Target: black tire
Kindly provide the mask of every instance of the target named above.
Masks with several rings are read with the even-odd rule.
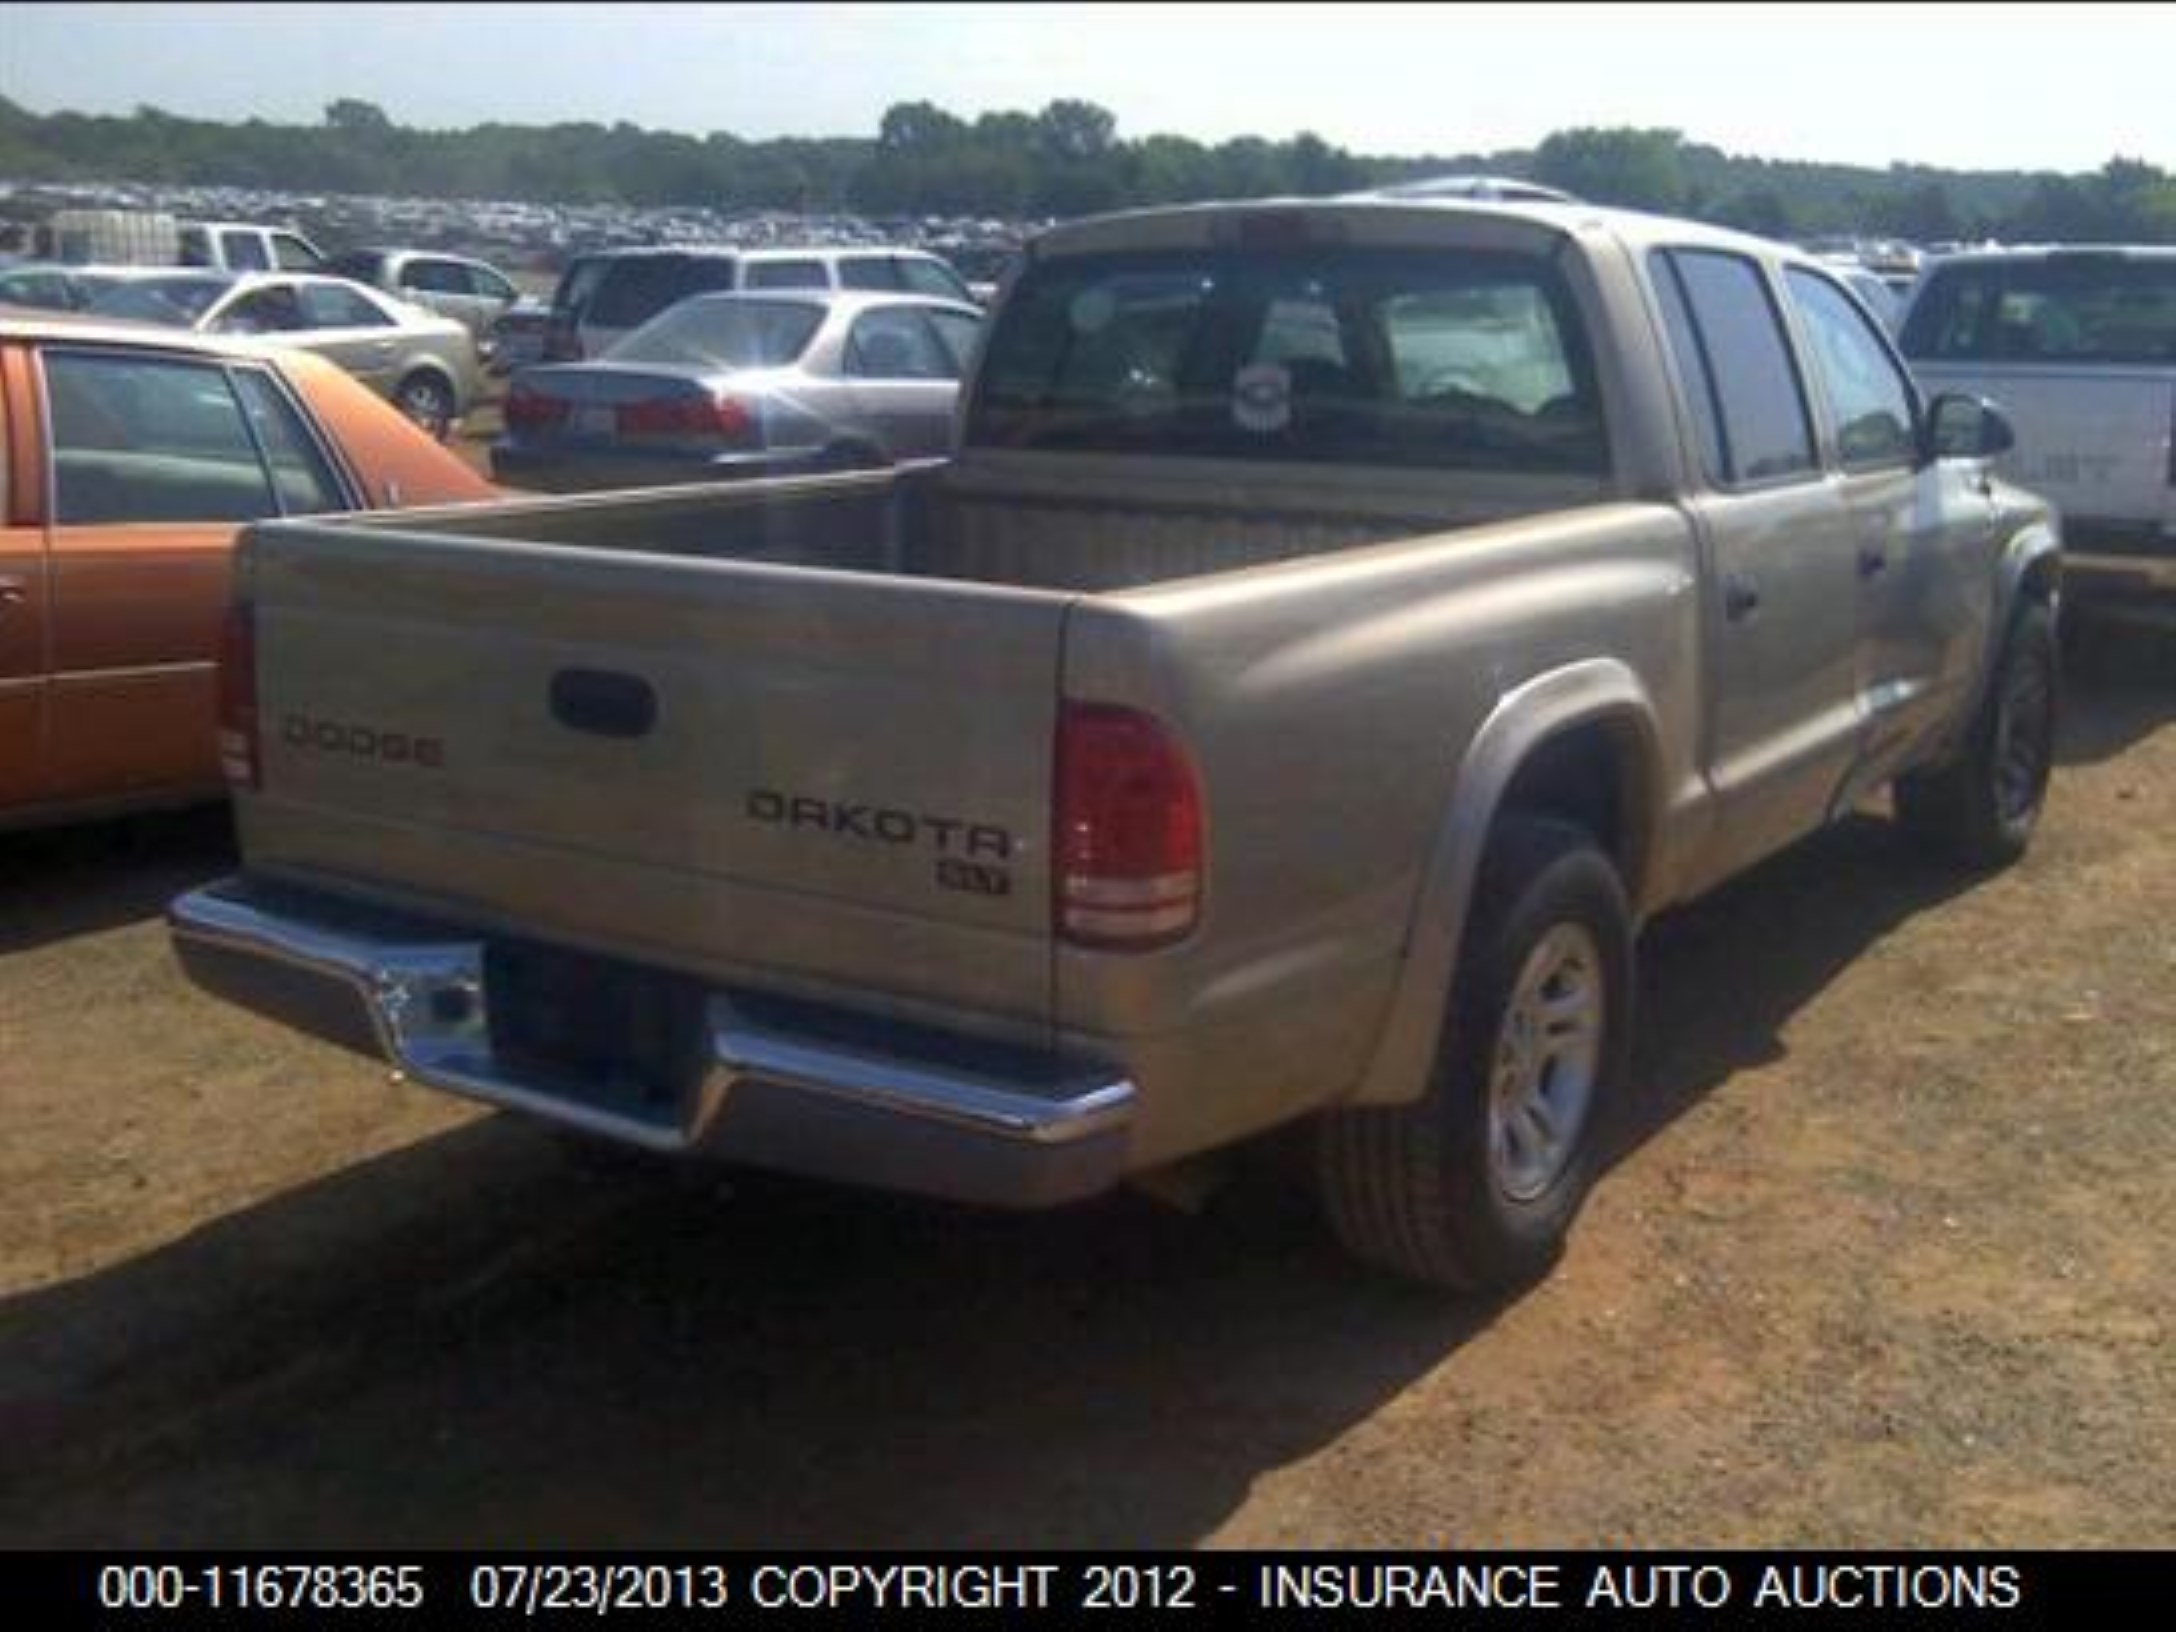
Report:
[[[2017,611],[1963,752],[1948,765],[1899,778],[1893,789],[1898,820],[1917,843],[1946,860],[1976,871],[1990,871],[2012,864],[2026,852],[2042,809],[2053,764],[2060,695],[2060,663],[2053,616],[2045,605],[2028,602]]]
[[[437,440],[444,441],[452,430],[456,407],[454,390],[442,377],[427,370],[417,370],[399,381],[393,396],[393,405],[406,417]]]
[[[1413,1105],[1336,1111],[1323,1119],[1318,1142],[1318,1185],[1332,1231],[1355,1256],[1403,1277],[1471,1293],[1528,1285],[1551,1268],[1600,1167],[1612,1118],[1621,1101],[1631,1030],[1633,956],[1630,914],[1617,871],[1584,830],[1553,820],[1512,817],[1498,829],[1485,860],[1431,1082]],[[1524,1045],[1506,1030],[1512,1024],[1531,1040],[1533,1012],[1550,985],[1531,981],[1555,950],[1574,949],[1600,1009],[1568,1067],[1552,1054],[1528,1071],[1516,1058]],[[1572,1121],[1551,1161],[1523,1160],[1510,1133],[1519,1117],[1498,1115],[1493,1084],[1501,1061],[1509,1085],[1534,1076],[1529,1102],[1572,1091],[1590,1049],[1583,1103],[1555,1105]]]

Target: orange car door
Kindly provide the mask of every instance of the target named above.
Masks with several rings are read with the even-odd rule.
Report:
[[[36,799],[41,785],[46,693],[46,617],[47,587],[46,539],[41,522],[39,448],[26,354],[15,347],[0,348],[0,817]]]
[[[53,454],[48,516],[51,625],[45,796],[62,802],[218,790],[213,659],[229,586],[231,547],[239,524],[273,513],[277,501],[228,369],[215,360],[47,345],[41,356]]]

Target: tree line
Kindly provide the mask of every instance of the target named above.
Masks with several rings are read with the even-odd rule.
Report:
[[[36,114],[0,97],[0,176],[20,182],[98,180],[573,204],[852,211],[881,216],[1065,217],[1126,206],[1215,198],[1329,194],[1434,174],[1475,171],[1533,179],[1597,202],[1694,216],[1783,238],[1867,232],[1923,239],[2176,242],[2176,178],[2137,158],[2114,156],[2096,172],[1957,171],[1897,163],[1885,168],[1737,157],[1668,129],[1580,128],[1555,132],[1530,149],[1395,157],[1357,155],[1308,132],[1280,142],[1245,136],[1212,144],[1166,134],[1122,139],[1113,114],[1092,102],[1062,98],[1035,112],[990,112],[968,120],[923,100],[892,105],[873,137],[747,140],[722,131],[699,137],[616,122],[430,130],[401,127],[369,101],[336,100],[315,126],[195,120],[143,105],[128,115]]]

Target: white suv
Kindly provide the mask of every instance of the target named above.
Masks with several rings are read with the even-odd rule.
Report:
[[[1901,330],[1901,348],[1929,392],[1961,390],[1995,399],[2014,426],[2017,443],[2004,472],[2055,502],[2063,519],[2066,594],[2097,609],[2166,621],[2176,619],[2176,248],[2095,247],[1979,252],[1940,259],[1922,276]]]

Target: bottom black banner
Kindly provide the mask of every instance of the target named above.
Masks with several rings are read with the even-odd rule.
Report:
[[[17,1624],[39,1627],[197,1624],[501,1624],[577,1617],[688,1625],[730,1618],[820,1614],[1030,1616],[1111,1611],[1200,1620],[1242,1615],[1411,1614],[1564,1618],[1869,1615],[2018,1622],[2137,1615],[2165,1625],[2176,1604],[2176,1555],[2147,1553],[1512,1553],[1354,1554],[1209,1552],[1192,1554],[792,1555],[669,1553],[650,1554],[16,1554],[0,1556],[0,1596]]]

